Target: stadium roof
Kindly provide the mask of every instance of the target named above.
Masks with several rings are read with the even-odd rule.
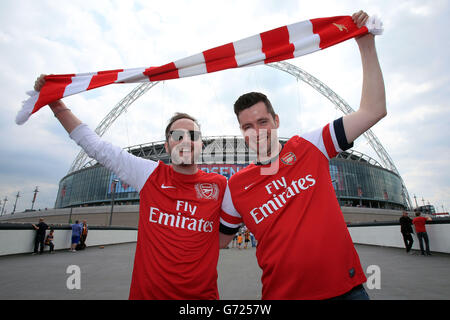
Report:
[[[256,158],[255,153],[248,148],[241,136],[207,136],[202,138],[205,147],[202,154],[202,163],[211,163],[215,161],[210,159],[215,159],[217,154],[228,154],[233,153],[237,155],[240,154],[241,156],[246,155],[248,162]],[[161,140],[152,142],[125,147],[124,150],[132,154],[146,159],[168,161],[169,157],[164,147],[165,140]],[[384,167],[376,160],[358,151],[350,149],[339,154],[336,158],[340,159],[365,163],[391,171]],[[98,161],[91,159],[80,169],[84,169],[96,165]],[[280,143],[285,144],[288,140],[288,138],[280,138]],[[212,152],[214,155],[210,158],[209,156]]]

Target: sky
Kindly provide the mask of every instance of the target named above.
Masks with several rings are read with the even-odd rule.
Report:
[[[71,140],[47,107],[35,114],[22,126],[15,125],[14,118],[39,74],[79,73],[113,69],[159,66],[211,48],[285,25],[314,18],[352,14],[360,9],[380,17],[384,24],[384,34],[376,37],[377,50],[385,81],[388,115],[371,129],[375,134],[394,162],[406,185],[414,205],[414,194],[420,206],[424,202],[436,205],[438,211],[450,211],[450,145],[449,141],[450,99],[450,44],[448,39],[450,2],[443,0],[413,0],[273,1],[170,1],[122,0],[111,1],[1,0],[0,5],[0,124],[0,213],[4,205],[6,215],[12,212],[17,193],[21,192],[15,210],[19,212],[31,208],[34,189],[39,187],[34,209],[53,208],[60,181],[67,173],[80,148]],[[243,93],[256,90],[267,94],[280,118],[279,137],[290,137],[319,127],[343,115],[326,98],[306,84],[287,74],[267,66],[255,66],[159,83],[133,104],[125,114],[118,118],[103,138],[123,147],[162,140],[168,119],[177,111],[186,112],[199,119],[204,136],[225,135],[241,135],[232,108],[234,101]],[[354,109],[358,109],[361,94],[362,76],[360,56],[355,40],[350,40],[331,48],[288,61],[318,78],[340,96]],[[122,84],[108,86],[66,98],[65,102],[80,119],[94,129],[114,106],[134,88],[137,84]],[[360,137],[353,148],[379,160],[364,138]]]

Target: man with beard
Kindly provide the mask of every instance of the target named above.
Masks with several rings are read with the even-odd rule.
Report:
[[[185,300],[200,299],[218,299],[217,278],[217,265],[219,253],[219,216],[221,212],[221,205],[227,182],[225,177],[214,173],[206,173],[198,169],[195,161],[201,153],[202,145],[200,128],[195,118],[185,113],[177,113],[170,120],[165,131],[165,147],[171,158],[172,164],[168,165],[161,161],[157,162],[137,157],[116,146],[104,141],[84,124],[60,100],[49,104],[50,108],[74,141],[82,147],[88,155],[116,174],[120,179],[136,189],[140,195],[139,222],[135,259],[129,299],[181,299]],[[36,80],[35,90],[39,91],[45,82],[44,74]]]

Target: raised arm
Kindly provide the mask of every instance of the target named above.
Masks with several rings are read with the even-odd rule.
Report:
[[[384,82],[383,77],[376,50],[374,35],[369,33],[356,39],[361,56],[363,75],[362,91],[360,105],[359,109],[355,112],[343,117],[344,128],[348,143],[352,142],[358,137],[373,126],[387,114],[386,107],[386,100]],[[365,12],[361,11],[352,16],[355,23],[360,27],[366,23],[368,16]]]
[[[105,167],[115,173],[118,178],[130,185],[139,193],[148,178],[157,166],[158,162],[153,161],[134,156],[121,148],[103,140],[93,131],[87,127],[87,125],[82,123],[61,100],[59,100],[49,104],[55,116],[60,122],[69,134],[72,139],[80,146],[81,146],[88,156],[96,160]],[[35,90],[39,92],[45,82],[45,75],[41,75],[35,82]]]

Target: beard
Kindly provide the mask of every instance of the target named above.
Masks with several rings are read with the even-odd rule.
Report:
[[[168,149],[172,164],[181,166],[185,167],[189,166],[194,165],[196,160],[200,153],[196,148],[195,145],[187,144],[179,144],[172,148],[168,146]]]

